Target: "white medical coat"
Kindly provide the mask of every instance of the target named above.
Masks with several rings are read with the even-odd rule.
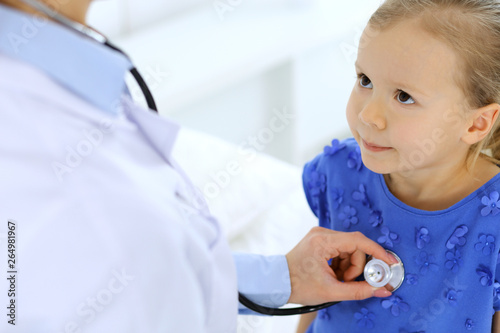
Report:
[[[121,332],[232,332],[236,331],[237,297],[236,275],[233,259],[216,221],[210,215],[204,201],[170,156],[178,128],[175,124],[135,105],[128,97],[123,77],[131,65],[126,57],[59,25],[0,5],[0,272],[7,277],[0,280],[0,319],[0,332]],[[267,257],[241,254],[233,256],[237,265],[239,290],[255,302],[272,307],[282,306],[290,297],[290,283],[287,262],[284,256]]]
[[[6,323],[8,280],[0,284],[2,307],[0,331],[15,332],[234,332],[237,312],[236,275],[230,253],[217,225],[194,200],[191,186],[169,163],[169,147],[165,132],[175,130],[175,126],[127,101],[123,103],[123,114],[110,117],[64,89],[35,69],[3,56],[0,60],[0,229],[3,234],[0,247],[1,264],[7,264],[7,226],[9,218],[17,222],[16,239],[16,292],[17,318],[15,327]],[[2,273],[6,273],[7,265],[1,265]]]

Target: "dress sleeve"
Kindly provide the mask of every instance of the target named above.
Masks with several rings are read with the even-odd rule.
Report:
[[[313,160],[305,164],[302,177],[303,183],[303,187],[306,198],[310,208],[316,217],[320,218],[320,213],[319,194],[324,191],[326,183],[326,177],[322,173],[318,171],[318,164],[321,158],[321,154]]]
[[[250,300],[260,305],[273,308],[277,308],[286,304],[291,294],[291,286],[288,265],[285,255],[268,256],[239,253],[233,253],[233,257],[236,265],[237,272],[238,290]],[[240,304],[239,305],[239,314],[257,314]]]
[[[326,170],[324,170],[326,160],[323,154],[320,154],[313,160],[305,165],[303,173],[303,186],[306,198],[310,208],[319,221],[319,226],[323,227],[330,228],[330,222],[327,197],[327,181]]]

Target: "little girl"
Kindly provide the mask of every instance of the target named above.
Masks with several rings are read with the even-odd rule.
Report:
[[[454,332],[500,332],[495,311],[500,311],[500,255],[500,128],[498,119],[500,96],[500,3],[494,0],[386,0],[370,19],[360,44],[356,66],[358,79],[353,89],[347,108],[347,118],[354,138],[341,142],[334,140],[331,146],[305,166],[303,178],[307,199],[321,226],[342,231],[360,231],[396,254],[402,259],[405,269],[405,281],[389,298],[344,302],[319,312],[310,326],[311,316],[302,318],[299,332],[308,327],[307,332]]]

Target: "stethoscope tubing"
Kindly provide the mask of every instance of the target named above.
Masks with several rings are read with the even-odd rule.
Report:
[[[267,307],[257,304],[253,302],[239,292],[239,302],[246,307],[251,310],[261,314],[275,316],[284,316],[297,315],[309,313],[317,311],[331,306],[341,302],[330,302],[312,306],[306,306],[290,308],[273,308]]]
[[[62,25],[87,37],[120,53],[123,55],[132,63],[129,56],[122,50],[110,42],[105,36],[93,29],[77,22],[73,21],[62,15],[48,6],[36,0],[20,0],[20,1],[36,10],[37,10],[50,17],[54,20]],[[157,106],[153,96],[148,86],[136,67],[133,66],[129,71],[137,82],[146,100],[148,106],[152,111],[158,112]]]

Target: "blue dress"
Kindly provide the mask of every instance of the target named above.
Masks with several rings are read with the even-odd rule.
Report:
[[[500,173],[479,189],[451,207],[440,211],[423,211],[406,205],[393,196],[386,186],[383,176],[367,169],[362,163],[359,147],[353,138],[342,142],[334,140],[331,147],[325,147],[325,151],[304,167],[303,182],[308,203],[319,220],[320,226],[341,231],[360,231],[386,248],[392,250],[402,259],[405,269],[405,279],[401,287],[389,298],[373,298],[362,301],[346,301],[320,311],[307,332],[397,332],[490,332],[494,312],[500,310],[500,275],[498,266],[500,241]]]

